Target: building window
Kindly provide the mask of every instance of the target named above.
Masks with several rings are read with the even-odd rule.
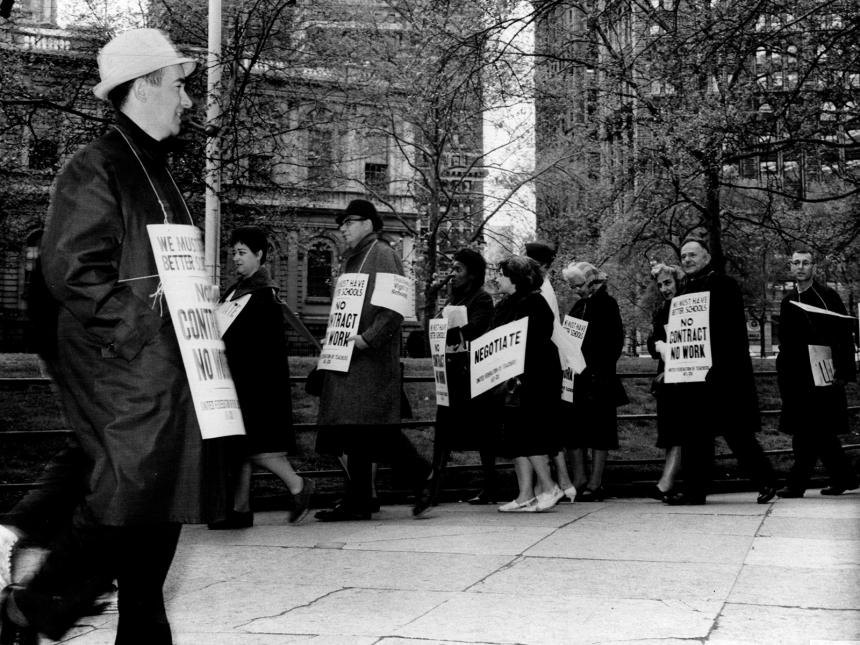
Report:
[[[364,173],[365,177],[364,180],[367,192],[373,194],[387,194],[388,190],[388,165],[379,163],[366,163]]]
[[[45,170],[56,169],[59,160],[58,145],[56,141],[49,139],[39,138],[35,138],[30,141],[28,159],[28,167],[32,170]]]
[[[308,138],[307,163],[308,167],[308,180],[319,185],[328,185],[331,175],[333,156],[333,135],[331,130],[327,128],[314,128],[309,129]]]
[[[264,154],[250,154],[248,158],[248,181],[252,184],[264,184],[271,181],[272,171],[272,155]]]
[[[316,301],[327,301],[331,300],[332,282],[332,271],[334,255],[332,248],[326,241],[317,241],[307,250],[306,293],[306,299]]]

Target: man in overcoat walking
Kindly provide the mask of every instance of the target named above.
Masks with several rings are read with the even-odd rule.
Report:
[[[664,501],[671,505],[696,505],[705,503],[712,476],[715,435],[722,435],[742,469],[758,488],[757,503],[768,503],[775,495],[775,475],[768,459],[754,435],[760,428],[758,400],[750,355],[742,295],[736,280],[714,270],[706,241],[697,238],[685,240],[681,248],[681,264],[687,278],[682,294],[710,293],[709,326],[712,360],[705,382],[683,383],[678,385],[680,395],[676,404],[689,422],[682,444],[683,490],[667,496]]]
[[[118,645],[171,645],[172,639],[161,590],[174,555],[182,524],[220,519],[226,507],[226,493],[210,456],[219,446],[202,440],[169,309],[160,295],[158,272],[146,229],[147,224],[193,224],[191,216],[166,164],[166,142],[180,132],[182,113],[193,105],[185,90],[185,78],[195,67],[194,61],[180,54],[166,36],[156,29],[136,29],[119,34],[98,53],[100,83],[92,89],[98,98],[110,101],[117,112],[115,124],[101,137],[79,151],[64,167],[55,184],[43,238],[41,261],[47,287],[58,306],[56,378],[65,412],[89,464],[86,494],[35,576],[25,586],[8,588],[2,596],[3,637],[33,642],[37,632],[58,640],[91,606],[107,579],[117,579],[119,590]]]
[[[403,274],[402,264],[394,250],[380,235],[382,220],[373,204],[365,200],[357,199],[350,202],[345,211],[337,215],[336,220],[347,247],[342,266],[343,273],[366,273],[368,280],[348,372],[325,371],[319,407],[318,424],[321,428],[318,443],[318,451],[346,456],[348,479],[345,500],[335,508],[318,512],[315,517],[323,522],[371,518],[372,509],[372,463],[388,462],[404,473],[417,496],[413,513],[417,516],[424,512],[431,502],[426,489],[430,466],[415,450],[398,426],[401,420],[400,330],[403,316],[394,310],[371,304],[378,273]]]
[[[802,309],[798,303],[846,316],[844,304],[835,290],[815,280],[816,261],[813,252],[800,248],[791,255],[790,270],[795,280],[795,287],[783,299],[780,306],[780,351],[777,357],[778,383],[782,399],[781,430],[792,435],[794,461],[785,486],[776,493],[779,497],[798,498],[803,496],[816,461],[820,458],[830,478],[830,485],[822,489],[822,495],[838,495],[858,487],[858,479],[837,435],[849,432],[847,405],[844,384],[856,379],[853,339],[849,319]],[[812,369],[815,353],[811,355],[810,348],[829,353],[830,378],[814,378]]]

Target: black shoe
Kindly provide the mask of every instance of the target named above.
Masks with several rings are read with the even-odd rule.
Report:
[[[378,497],[372,497],[370,504],[370,511],[373,513],[379,512],[381,509],[381,505]]]
[[[790,486],[787,486],[776,491],[776,495],[781,498],[801,498],[804,496],[805,490],[803,489],[794,488]]]
[[[765,504],[769,502],[776,496],[777,492],[775,486],[769,485],[761,488],[758,495],[756,500],[758,504]]]
[[[673,490],[666,491],[662,491],[657,485],[653,485],[650,489],[647,496],[658,501],[663,501],[667,495],[671,494]]]
[[[848,488],[841,486],[836,485],[832,485],[822,489],[820,492],[821,495],[830,496],[836,496],[841,495],[847,491],[857,487]]]
[[[318,520],[322,522],[355,521],[366,520],[370,520],[372,515],[371,511],[359,511],[349,508],[345,504],[341,504],[331,509],[323,510],[317,512],[314,517]]]
[[[682,492],[667,494],[663,500],[668,505],[672,506],[695,505],[702,505],[706,504],[706,497],[703,495],[689,495]]]
[[[425,515],[432,506],[432,496],[429,490],[426,489],[417,495],[415,503],[412,509],[412,516],[417,519],[425,516]]]
[[[587,502],[598,502],[603,501],[606,497],[606,492],[602,485],[595,489],[585,488],[576,496],[576,501]]]
[[[207,524],[209,530],[232,530],[253,527],[253,511],[241,512],[230,510],[225,519]]]
[[[313,481],[307,478],[303,478],[303,487],[301,491],[293,496],[293,507],[289,514],[288,519],[289,523],[294,524],[303,520],[307,515],[310,509],[310,498],[315,489],[315,485]]]
[[[0,590],[0,645],[38,645],[39,641],[39,636],[36,630],[31,627],[23,627],[13,622],[7,611],[7,605],[11,592],[15,588],[11,585]]]
[[[467,503],[473,505],[487,505],[496,503],[495,497],[491,494],[483,490],[475,496],[467,500]]]

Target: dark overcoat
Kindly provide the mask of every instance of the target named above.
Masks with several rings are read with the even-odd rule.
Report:
[[[562,372],[558,350],[552,340],[553,327],[555,316],[539,290],[527,293],[513,293],[498,303],[494,314],[493,327],[498,327],[521,318],[528,318],[524,372],[518,378],[521,384],[518,394],[518,405],[502,410],[503,438],[501,452],[504,456],[513,457],[556,454],[561,446],[558,429],[558,402],[560,397]]]
[[[234,284],[226,290],[223,300],[234,301],[247,296],[251,297],[223,335],[229,367],[237,392],[248,442],[248,455],[275,452],[295,452],[295,436],[292,420],[291,391],[288,352],[282,306],[277,297],[277,288],[265,267],[260,267],[253,275]]]
[[[371,233],[343,258],[342,273],[366,273],[369,277],[357,332],[370,346],[366,349],[354,348],[348,372],[323,371],[324,375],[319,407],[318,424],[322,426],[339,425],[365,426],[356,430],[347,429],[331,431],[321,430],[318,443],[318,451],[337,454],[354,446],[373,451],[374,432],[368,427],[383,424],[399,424],[401,417],[400,331],[403,317],[395,311],[370,304],[378,272],[403,275],[402,263],[393,248],[375,233]]]
[[[849,420],[844,386],[840,382],[826,387],[815,387],[807,348],[810,344],[830,346],[834,365],[835,378],[844,382],[854,381],[857,377],[854,356],[854,344],[849,320],[822,314],[810,313],[791,303],[799,302],[844,315],[846,310],[837,291],[814,281],[809,288],[800,293],[794,287],[780,304],[779,349],[776,361],[779,387],[782,399],[781,430],[791,434],[803,429],[816,432],[839,434],[849,431]]]
[[[57,381],[70,424],[93,465],[88,481],[87,508],[97,522],[110,525],[162,522],[202,522],[222,517],[227,495],[216,457],[220,440],[202,441],[167,302],[159,296],[159,280],[146,225],[166,223],[192,224],[191,217],[165,163],[163,148],[122,114],[117,124],[99,139],[79,151],[59,174],[54,189],[41,249],[41,260],[47,287],[60,306],[57,324]]]
[[[709,264],[696,274],[687,278],[682,294],[710,292],[710,311],[709,315],[712,362],[704,383],[678,383],[680,391],[678,405],[682,407],[681,413],[690,421],[690,428],[707,428],[716,434],[744,432],[757,432],[761,428],[757,394],[749,348],[744,305],[740,288],[734,278],[715,272]]]
[[[494,410],[491,397],[485,394],[471,399],[469,373],[469,343],[491,329],[494,307],[492,298],[481,286],[466,292],[454,291],[446,304],[466,307],[468,321],[466,325],[449,330],[446,339],[446,371],[450,400],[450,406],[437,406],[435,440],[450,450],[480,450],[496,439],[495,419],[492,415]]]
[[[577,300],[568,315],[589,322],[581,347],[586,366],[582,373],[574,375],[574,418],[566,447],[573,448],[589,448],[608,450],[618,448],[616,406],[627,402],[623,387],[616,374],[616,363],[622,352],[624,339],[624,330],[619,308],[614,298],[607,293],[606,285],[602,286],[588,297]]]

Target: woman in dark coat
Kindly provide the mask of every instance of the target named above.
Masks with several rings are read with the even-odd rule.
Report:
[[[574,485],[579,492],[577,501],[600,501],[606,497],[601,480],[609,451],[618,448],[616,406],[626,402],[626,396],[616,373],[616,363],[623,349],[624,331],[617,302],[606,291],[606,274],[589,263],[579,262],[567,267],[562,274],[580,297],[571,310],[569,315],[589,323],[581,347],[587,367],[574,377],[574,418],[571,432],[566,443],[572,458],[574,473]],[[592,449],[591,473],[587,475],[585,465],[585,452]]]
[[[295,435],[292,425],[291,395],[287,347],[282,309],[277,297],[277,289],[265,265],[268,243],[265,233],[257,227],[242,227],[233,231],[230,242],[238,281],[228,288],[222,300],[222,310],[233,310],[228,328],[221,330],[230,369],[238,396],[247,437],[246,448],[235,479],[233,512],[224,521],[210,524],[210,529],[227,529],[247,527],[253,525],[253,515],[249,507],[251,466],[256,464],[278,476],[290,490],[295,502],[288,518],[291,523],[299,521],[307,514],[314,482],[296,474],[286,455],[296,450]]]
[[[666,351],[666,327],[672,298],[679,292],[683,283],[684,274],[680,267],[658,263],[651,268],[651,276],[663,301],[661,305],[654,313],[652,321],[652,331],[647,340],[648,351],[658,362],[658,373],[654,380],[652,391],[656,398],[657,408],[657,436],[656,447],[666,450],[666,457],[663,471],[660,479],[652,490],[651,496],[662,501],[667,494],[671,493],[675,479],[680,469],[681,446],[685,419],[679,415],[676,403],[677,389],[674,384],[665,384],[664,379],[665,362],[662,354]]]
[[[558,422],[556,411],[561,389],[561,367],[558,351],[552,340],[554,315],[539,289],[543,279],[538,264],[531,258],[513,256],[500,263],[499,291],[507,296],[498,303],[494,317],[494,328],[524,318],[528,318],[524,373],[517,377],[517,402],[506,404],[503,411],[503,454],[514,459],[519,491],[515,499],[499,507],[499,512],[531,512],[549,510],[563,497],[563,493],[551,476],[549,456],[557,453],[560,447],[555,427]],[[535,476],[542,492],[535,497]],[[509,383],[499,389],[511,388],[513,384]]]
[[[434,473],[433,498],[437,496],[443,472],[451,450],[479,450],[484,477],[482,490],[467,502],[471,504],[483,504],[496,503],[495,447],[496,427],[487,421],[492,410],[491,397],[486,395],[470,398],[469,372],[468,367],[470,342],[485,333],[491,328],[493,313],[493,300],[483,287],[487,263],[478,252],[468,248],[464,248],[454,253],[451,274],[451,295],[445,305],[466,307],[467,324],[449,329],[446,340],[446,370],[450,401],[450,406],[437,406],[434,448]]]

